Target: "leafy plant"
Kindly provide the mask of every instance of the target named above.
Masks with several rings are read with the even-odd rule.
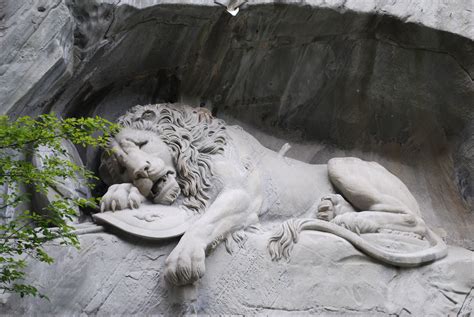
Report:
[[[0,222],[0,290],[19,293],[22,297],[28,295],[44,297],[35,286],[24,283],[27,257],[51,264],[53,260],[46,252],[44,246],[48,241],[56,240],[63,245],[71,245],[77,248],[79,243],[70,223],[76,215],[76,210],[95,204],[94,199],[58,196],[42,210],[29,210],[24,207],[31,198],[31,194],[25,188],[44,194],[57,183],[67,179],[76,180],[86,180],[89,185],[95,177],[90,171],[68,160],[66,151],[62,145],[63,139],[67,139],[76,145],[100,147],[105,146],[110,135],[117,131],[117,126],[102,118],[73,118],[61,119],[52,114],[47,114],[34,118],[26,116],[13,121],[6,116],[0,116],[0,188],[4,189],[0,194],[0,211],[15,210],[15,217],[9,221]],[[41,158],[42,167],[32,165],[31,158],[42,147],[47,147],[50,154]]]

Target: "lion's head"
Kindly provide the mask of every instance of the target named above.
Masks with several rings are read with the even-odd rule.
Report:
[[[103,180],[109,185],[117,183],[133,182],[140,192],[156,203],[173,203],[180,191],[184,196],[184,206],[199,212],[205,209],[209,197],[207,193],[211,186],[212,166],[212,156],[222,153],[227,140],[227,135],[225,131],[225,123],[221,120],[215,119],[204,109],[198,109],[183,105],[165,104],[155,104],[156,105],[135,106],[124,115],[118,118],[118,122],[123,128],[117,135],[111,138],[109,147],[113,149],[112,154],[104,153],[101,160],[100,173]]]

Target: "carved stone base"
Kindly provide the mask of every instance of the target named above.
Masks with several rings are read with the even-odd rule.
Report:
[[[290,262],[272,262],[266,250],[268,234],[249,234],[242,248],[234,245],[232,255],[228,254],[223,243],[210,254],[206,261],[207,273],[194,287],[178,288],[167,285],[163,279],[163,266],[166,258],[176,244],[176,240],[156,242],[126,241],[116,236],[104,233],[81,236],[81,251],[57,246],[49,246],[49,252],[57,261],[51,266],[40,264],[32,264],[30,276],[51,301],[13,296],[3,299],[7,302],[0,307],[3,314],[56,314],[69,315],[82,313],[103,315],[112,314],[161,314],[174,316],[185,313],[210,314],[222,314],[307,315],[311,314],[334,315],[386,316],[390,314],[422,316],[433,315],[441,316],[466,314],[474,309],[473,275],[474,253],[457,247],[450,247],[446,258],[429,265],[414,269],[401,269],[379,264],[354,249],[348,242],[329,234],[314,232],[304,232],[293,250]]]

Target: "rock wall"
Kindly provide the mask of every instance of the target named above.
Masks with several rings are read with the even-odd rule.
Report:
[[[474,307],[472,268],[474,264],[473,252],[452,246],[446,259],[420,268],[406,269],[388,267],[373,261],[357,251],[346,241],[329,234],[311,232],[302,234],[300,241],[293,250],[290,262],[272,262],[266,248],[268,233],[250,234],[241,248],[234,245],[233,254],[228,254],[222,244],[206,259],[207,274],[195,285],[184,288],[175,288],[166,284],[163,278],[164,261],[175,245],[176,241],[148,243],[105,233],[82,235],[80,251],[52,245],[47,251],[57,260],[54,265],[36,264],[30,268],[30,277],[50,299],[29,298],[25,299],[12,295],[1,308],[4,314],[53,315],[153,315],[176,316],[185,314],[216,315],[222,314],[288,316],[314,315],[333,316],[349,315],[354,316],[385,316],[393,314],[399,316],[468,316]]]
[[[66,5],[63,0],[47,1],[16,1],[2,0],[0,6],[0,113],[23,114],[35,114],[45,111],[46,105],[50,103],[60,90],[72,76],[73,68],[74,21]]]
[[[292,1],[250,0],[241,7],[238,15],[233,17],[212,1],[42,0],[16,1],[0,1],[0,112],[15,116],[53,111],[64,116],[100,115],[113,120],[132,105],[161,102],[184,102],[209,108],[217,116],[241,125],[268,147],[277,150],[287,141],[293,146],[287,155],[307,162],[324,163],[331,157],[352,155],[380,162],[404,181],[419,201],[425,221],[452,244],[474,250],[474,44],[474,19],[471,1],[402,1],[366,0]],[[472,310],[472,252],[452,247],[446,260],[415,270],[399,270],[374,263],[343,241],[323,234],[307,236],[295,249],[295,258],[289,263],[272,263],[266,255],[264,236],[250,235],[245,247],[228,256],[221,245],[207,260],[209,272],[195,289],[177,290],[164,285],[161,276],[163,262],[176,241],[152,244],[101,234],[81,236],[82,249],[78,251],[51,246],[52,256],[58,259],[53,267],[33,264],[30,274],[52,301],[7,299],[2,312],[16,314],[87,314],[218,313],[277,314],[461,315]],[[97,153],[89,149],[80,153],[90,168],[96,168]],[[315,243],[321,246],[317,251],[310,247]]]

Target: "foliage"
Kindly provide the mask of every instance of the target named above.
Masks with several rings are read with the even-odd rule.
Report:
[[[101,118],[74,118],[60,119],[51,113],[34,118],[26,116],[13,121],[6,116],[0,116],[0,212],[14,208],[16,215],[13,220],[0,222],[0,290],[19,293],[22,297],[26,295],[43,296],[34,285],[24,284],[26,259],[31,257],[42,262],[52,263],[53,259],[45,252],[44,244],[49,241],[56,240],[63,245],[79,246],[78,239],[69,223],[76,214],[76,210],[94,204],[93,199],[57,196],[55,200],[42,210],[25,210],[24,205],[31,199],[31,194],[25,188],[44,194],[58,182],[68,179],[77,181],[81,179],[89,181],[95,177],[91,172],[67,159],[67,154],[61,143],[64,138],[77,145],[86,146],[105,146],[110,135],[116,132],[117,126]],[[48,147],[50,155],[41,157],[43,167],[35,167],[31,162],[32,157],[41,147]]]

